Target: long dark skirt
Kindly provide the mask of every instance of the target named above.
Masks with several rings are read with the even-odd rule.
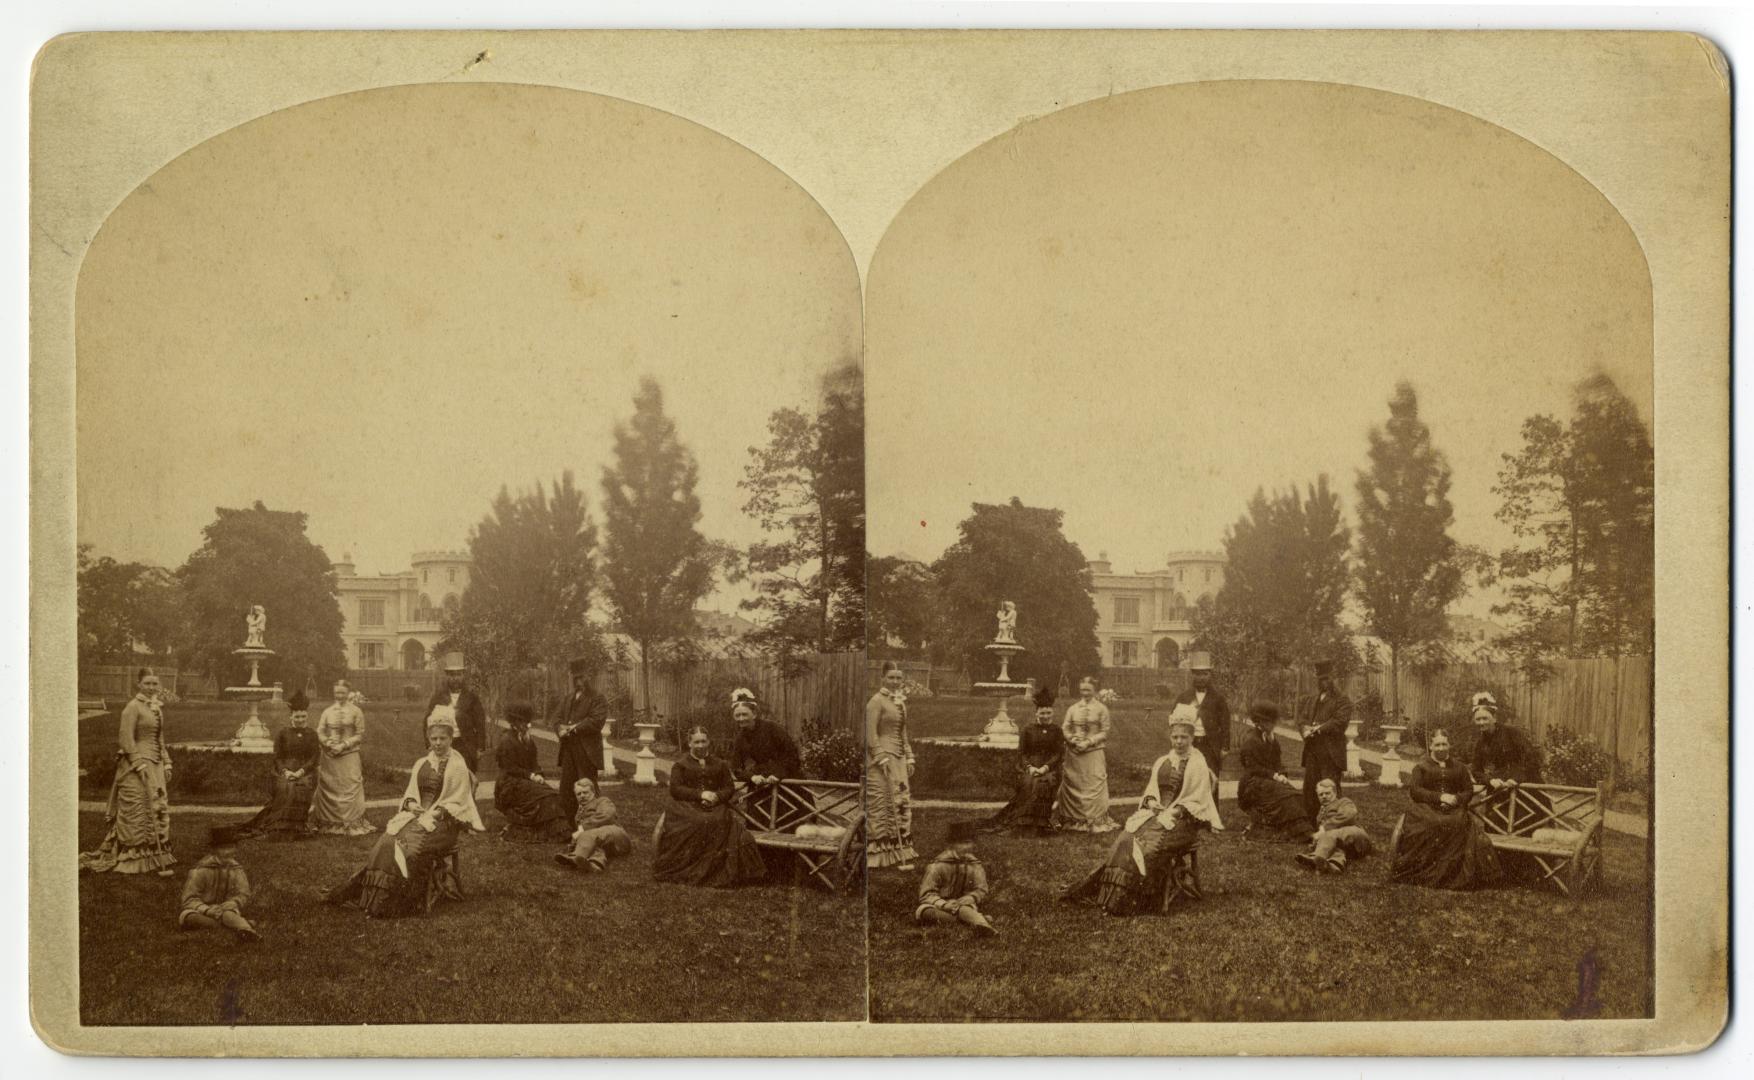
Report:
[[[1256,777],[1244,777],[1239,783],[1237,797],[1238,807],[1250,815],[1254,827],[1293,840],[1306,840],[1314,831],[1314,826],[1306,814],[1303,798],[1299,792],[1270,778]]]
[[[505,835],[507,839],[535,843],[564,843],[571,838],[572,824],[565,815],[559,792],[524,776],[503,775],[495,781],[493,804],[498,813],[509,822]]]
[[[1022,832],[1047,832],[1052,830],[1052,812],[1061,782],[1059,769],[1050,769],[1045,775],[1035,776],[1030,774],[1027,766],[1019,766],[1016,789],[1009,803],[983,824],[986,831],[1000,831],[1012,829]]]
[[[1186,896],[1199,896],[1196,884],[1178,864],[1178,857],[1193,850],[1206,823],[1183,817],[1171,828],[1166,828],[1153,816],[1134,831],[1121,834],[1105,863],[1062,895],[1062,901],[1090,903],[1112,915],[1125,916],[1162,910],[1167,891],[1172,888]],[[1141,874],[1133,852],[1136,844],[1146,870]]]
[[[314,768],[298,780],[287,780],[276,771],[268,804],[240,829],[240,836],[280,839],[300,839],[306,836],[306,821],[316,784],[316,773]]]
[[[659,825],[653,864],[653,876],[656,881],[715,887],[727,887],[764,879],[766,866],[760,850],[733,809],[723,804],[708,810],[673,801],[666,809]]]
[[[1445,813],[1422,804],[1414,806],[1402,819],[1400,840],[1390,870],[1391,881],[1454,890],[1470,889],[1495,882],[1502,876],[1496,854],[1480,825],[1466,809],[1460,808]]]
[[[387,834],[380,837],[369,854],[366,866],[327,896],[327,902],[358,907],[371,917],[388,918],[427,914],[439,900],[461,900],[464,896],[456,853],[463,826],[446,818],[439,821],[430,833],[412,821],[393,837]]]

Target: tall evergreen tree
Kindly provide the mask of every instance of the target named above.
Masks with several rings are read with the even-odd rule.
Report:
[[[532,490],[514,495],[503,488],[470,536],[471,579],[458,608],[445,614],[443,648],[462,649],[487,680],[490,698],[497,703],[511,673],[542,663],[552,674],[575,656],[599,657],[601,646],[587,618],[596,575],[594,559],[598,533],[571,471],[565,471],[549,492],[538,482]]]
[[[1410,383],[1401,382],[1390,402],[1390,419],[1385,427],[1373,427],[1369,435],[1370,468],[1359,473],[1357,481],[1359,527],[1355,569],[1356,593],[1367,615],[1367,628],[1389,647],[1392,717],[1400,717],[1398,674],[1403,650],[1441,639],[1446,629],[1446,608],[1463,593],[1462,551],[1448,533],[1454,517],[1448,494],[1452,476],[1445,456],[1433,446],[1427,425],[1419,418],[1417,396]]]
[[[1302,492],[1295,487],[1270,495],[1259,489],[1248,504],[1247,512],[1226,530],[1224,545],[1227,559],[1224,584],[1210,603],[1197,604],[1193,617],[1194,646],[1211,652],[1216,667],[1239,685],[1263,681],[1282,668],[1323,658],[1349,662],[1354,652],[1340,619],[1349,580],[1348,550],[1351,539],[1338,494],[1331,490],[1324,474]]]
[[[634,416],[614,429],[614,462],[603,474],[605,528],[603,548],[604,592],[620,629],[640,646],[641,685],[649,715],[651,699],[650,667],[657,649],[692,638],[696,631],[694,607],[710,591],[719,552],[697,529],[702,507],[696,492],[698,469],[694,456],[678,438],[673,421],[664,413],[662,392],[656,381],[647,377],[634,398]]]
[[[862,372],[850,362],[829,373],[815,414],[782,407],[770,416],[768,445],[750,448],[751,460],[739,485],[750,494],[744,508],[771,538],[749,547],[745,569],[754,578],[757,595],[742,606],[765,615],[763,628],[750,636],[758,645],[783,655],[806,651],[824,652],[864,648],[865,635],[864,542],[864,436]]]
[[[1053,685],[1064,665],[1073,678],[1100,671],[1100,658],[1095,630],[1098,619],[1088,563],[1078,546],[1063,535],[1061,510],[1027,506],[1015,497],[1007,505],[973,504],[973,514],[959,524],[959,539],[934,563],[933,572],[938,584],[945,652],[962,663],[975,681],[990,679],[996,674],[995,661],[983,650],[996,634],[996,614],[1002,601],[1013,600],[1018,607],[1017,640],[1027,649],[1009,669],[1018,680],[1033,675]]]
[[[222,680],[248,674],[231,654],[245,638],[244,621],[252,605],[264,605],[268,618],[267,643],[278,655],[264,666],[266,676],[285,682],[288,692],[313,680],[322,686],[347,668],[341,633],[344,624],[333,567],[325,552],[307,538],[305,512],[271,511],[259,500],[249,509],[217,508],[216,520],[203,529],[204,542],[176,572],[190,623],[184,660]]]
[[[1654,455],[1649,435],[1632,404],[1606,375],[1597,375],[1577,386],[1573,416],[1568,425],[1549,415],[1530,416],[1524,423],[1521,452],[1506,455],[1494,490],[1504,500],[1496,515],[1527,543],[1500,552],[1494,576],[1504,582],[1508,600],[1492,610],[1516,619],[1508,643],[1528,665],[1537,667],[1550,655],[1591,656],[1647,652],[1652,646],[1654,610]]]

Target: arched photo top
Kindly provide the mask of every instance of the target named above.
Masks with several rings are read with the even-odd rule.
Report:
[[[341,505],[381,509],[390,491],[409,514],[400,543],[460,542],[460,526],[504,483],[524,483],[600,457],[644,374],[659,379],[684,438],[700,452],[703,489],[735,491],[743,455],[708,450],[761,443],[773,407],[812,399],[826,370],[859,357],[861,300],[858,272],[843,236],[812,196],[772,164],[729,137],[667,112],[611,97],[537,84],[410,84],[324,98],[261,116],[198,144],[158,169],[115,207],[94,239],[80,271],[75,310],[80,534],[100,546],[176,553],[187,548],[186,523],[254,492],[279,505]],[[330,523],[342,538],[369,544],[369,521]],[[485,440],[507,449],[479,454]]]
[[[953,536],[883,535],[884,521],[959,521],[971,496],[1064,507],[1073,531],[1125,528],[1140,539],[1125,555],[1144,561],[1166,546],[1213,547],[1241,508],[1201,494],[1352,473],[1397,381],[1416,383],[1424,415],[1456,466],[1457,516],[1485,521],[1477,540],[1490,541],[1495,472],[1532,412],[1567,414],[1579,379],[1606,371],[1649,419],[1652,389],[1652,294],[1646,258],[1629,224],[1589,181],[1538,145],[1484,120],[1416,97],[1320,81],[1258,81],[1182,83],[1104,97],[1030,120],[970,151],[922,186],[888,228],[873,257],[865,286],[874,551],[905,544],[933,550]],[[931,438],[973,411],[990,418],[977,440]],[[910,483],[909,477],[977,477],[982,495]],[[1044,425],[1066,446],[1044,465]],[[1106,477],[1102,484],[1071,484],[1073,475]]]

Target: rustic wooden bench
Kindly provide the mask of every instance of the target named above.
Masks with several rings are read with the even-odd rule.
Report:
[[[1531,858],[1541,869],[1541,882],[1551,882],[1566,896],[1577,897],[1586,889],[1598,888],[1601,884],[1603,811],[1600,786],[1583,787],[1548,784],[1524,784],[1495,790],[1477,785],[1469,809],[1497,851]]]
[[[786,778],[775,785],[754,789],[740,783],[732,804],[744,820],[758,846],[790,852],[797,856],[810,877],[836,892],[862,884],[866,857],[866,831],[862,803],[863,785],[856,783]],[[836,829],[837,834],[829,836],[797,835],[801,826]]]

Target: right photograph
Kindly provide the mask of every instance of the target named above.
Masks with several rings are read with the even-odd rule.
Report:
[[[868,264],[865,298],[869,698],[865,728],[870,1014],[874,1023],[1622,1019],[1654,1016],[1651,814],[1654,617],[1653,303],[1650,271],[1635,231],[1597,188],[1559,157],[1505,128],[1434,102],[1348,84],[1257,80],[1192,83],[1121,93],[1027,120],[943,168],[896,215]]]

